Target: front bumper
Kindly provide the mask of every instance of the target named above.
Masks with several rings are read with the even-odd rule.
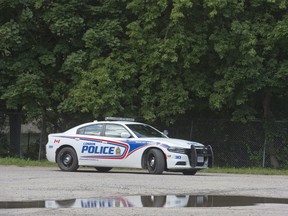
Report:
[[[208,167],[212,167],[213,166],[214,156],[213,150],[211,146],[209,145],[205,147],[196,147],[193,145],[191,145],[191,147],[190,151],[187,151],[186,155],[187,153],[190,162],[190,166],[193,168],[201,166],[208,162]]]
[[[167,155],[167,169],[170,170],[189,170],[187,169],[194,170],[198,170],[205,169],[209,167],[212,167],[213,165],[214,156],[212,147],[210,145],[206,146],[197,146],[191,145],[191,148],[184,151],[186,152],[182,154],[178,153],[171,153]]]

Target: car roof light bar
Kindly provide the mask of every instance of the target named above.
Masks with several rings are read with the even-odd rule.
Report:
[[[133,121],[134,123],[135,119],[134,118],[130,118],[116,117],[105,117],[105,120],[108,121]]]

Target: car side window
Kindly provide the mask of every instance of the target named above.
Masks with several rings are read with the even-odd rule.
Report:
[[[124,133],[129,133],[123,126],[115,124],[107,124],[105,130],[105,136],[110,137],[121,137],[121,133],[126,132]]]
[[[103,128],[103,124],[93,124],[95,125],[91,125],[80,128],[77,130],[77,134],[90,135],[100,136]]]

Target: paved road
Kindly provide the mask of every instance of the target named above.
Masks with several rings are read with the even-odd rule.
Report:
[[[53,203],[58,200],[64,200],[83,199],[100,198],[129,196],[148,195],[162,196],[171,195],[183,195],[196,197],[219,196],[248,196],[259,197],[282,198],[288,202],[288,176],[249,175],[219,174],[198,173],[194,176],[186,176],[176,173],[165,173],[162,175],[151,175],[144,171],[113,170],[108,173],[99,173],[92,169],[86,169],[82,168],[77,172],[62,172],[57,168],[0,166],[0,203],[15,201],[50,201]],[[152,208],[104,208],[100,209],[90,208],[56,208],[58,209],[49,208],[0,209],[0,215],[92,215],[174,215],[198,215],[247,215],[287,215],[288,209],[288,204],[259,204],[252,206],[231,206],[226,200],[223,207]]]

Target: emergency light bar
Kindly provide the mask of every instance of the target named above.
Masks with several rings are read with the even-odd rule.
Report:
[[[136,120],[134,118],[130,118],[116,117],[105,117],[105,120],[108,121],[130,121],[134,122]]]

